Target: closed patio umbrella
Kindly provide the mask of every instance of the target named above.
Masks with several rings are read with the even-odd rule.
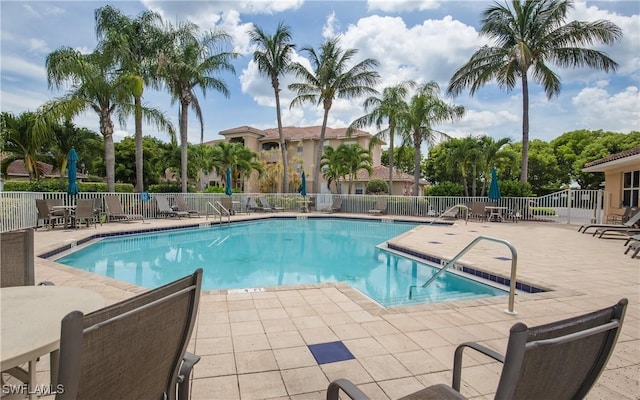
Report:
[[[67,167],[68,177],[68,184],[67,193],[70,195],[78,195],[77,176],[77,165],[78,157],[77,153],[73,147],[69,152],[68,157],[68,163]]]
[[[492,200],[497,200],[501,198],[496,168],[494,167],[492,170],[490,187],[488,195],[488,198]]]
[[[303,197],[306,197],[307,193],[306,188],[306,176],[304,171],[302,172],[301,181],[301,192],[300,192]]]
[[[231,197],[232,193],[232,182],[231,171],[230,167],[226,167],[225,173],[226,177],[225,186],[225,194]]]

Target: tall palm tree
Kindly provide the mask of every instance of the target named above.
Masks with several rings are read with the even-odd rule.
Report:
[[[465,112],[465,107],[457,105],[450,105],[438,97],[440,89],[438,85],[434,80],[430,82],[420,85],[412,98],[408,109],[403,112],[399,115],[399,124],[405,140],[413,145],[415,151],[414,158],[414,195],[418,195],[419,182],[421,174],[420,162],[422,158],[421,151],[422,143],[432,144],[438,132],[432,126],[448,121],[454,121],[462,117]]]
[[[147,10],[141,13],[134,19],[130,18],[114,7],[108,5],[95,10],[96,36],[99,41],[98,48],[120,65],[117,73],[129,75],[137,80],[132,91],[134,102],[135,144],[135,165],[136,169],[135,190],[140,193],[144,190],[143,169],[142,97],[145,85],[148,85],[155,72],[151,70],[151,65],[155,64],[168,37],[162,33],[162,19],[159,13]],[[168,125],[169,133],[173,135],[173,125]]]
[[[7,177],[7,169],[10,164],[17,160],[23,160],[25,168],[29,174],[29,179],[38,179],[43,171],[39,163],[40,151],[43,145],[51,135],[49,130],[42,130],[34,129],[36,115],[30,112],[25,112],[17,116],[11,113],[5,112],[0,113],[0,153],[4,153],[0,170],[3,176]]]
[[[287,192],[290,190],[289,185],[289,175],[287,151],[285,140],[282,128],[282,124],[280,104],[280,85],[279,78],[289,71],[291,54],[296,46],[290,43],[292,38],[291,34],[290,27],[280,22],[274,34],[270,36],[265,33],[262,29],[256,26],[249,32],[252,44],[258,45],[253,54],[253,60],[262,74],[268,76],[271,80],[271,84],[274,90],[279,138],[283,169],[283,181],[282,191]]]
[[[136,86],[138,81],[135,77],[115,73],[113,60],[102,52],[98,51],[85,55],[74,49],[63,47],[49,54],[46,60],[47,79],[49,87],[59,88],[69,82],[71,88],[65,95],[45,103],[38,114],[43,117],[37,119],[36,126],[42,130],[51,121],[60,121],[72,118],[89,110],[93,111],[98,115],[100,131],[104,138],[104,144],[107,187],[110,192],[115,191],[115,159],[113,139],[114,126],[112,119],[114,115],[118,117],[120,122],[124,123],[126,116],[132,114],[135,106],[132,102],[132,88]],[[142,106],[141,110],[143,118],[149,123],[154,124],[160,129],[169,125],[163,114],[154,109]]]
[[[222,93],[225,97],[229,97],[229,91],[225,82],[211,74],[227,71],[235,73],[231,60],[237,57],[236,53],[221,50],[231,38],[227,33],[217,30],[210,31],[202,35],[197,34],[197,25],[185,22],[176,29],[184,34],[176,36],[176,40],[172,47],[166,49],[158,68],[160,74],[166,83],[172,98],[172,103],[178,102],[179,108],[180,141],[181,151],[181,179],[182,191],[186,193],[188,178],[187,174],[188,154],[188,111],[191,106],[200,122],[200,141],[203,142],[204,126],[202,111],[195,89],[199,87],[205,97],[208,89],[212,89]]]
[[[529,72],[532,79],[543,86],[548,99],[560,94],[561,88],[559,76],[551,70],[548,64],[553,63],[561,67],[587,67],[607,71],[616,71],[618,64],[601,51],[581,47],[595,43],[611,45],[622,37],[622,30],[616,25],[604,19],[592,22],[576,21],[565,23],[568,11],[573,8],[573,0],[512,0],[510,4],[495,4],[484,11],[480,35],[494,40],[495,46],[483,46],[472,55],[469,61],[455,72],[450,81],[448,89],[448,94],[459,95],[464,88],[469,87],[471,95],[488,82],[495,80],[500,88],[509,91],[515,88],[519,80],[522,87],[523,100],[522,145],[522,161],[520,181],[526,184],[528,177],[529,119]]]
[[[340,46],[338,37],[325,41],[321,46],[319,55],[313,48],[308,46],[300,49],[309,56],[313,71],[309,71],[306,67],[299,63],[291,63],[291,69],[302,82],[290,84],[288,88],[296,93],[296,97],[292,100],[290,107],[301,105],[308,102],[323,106],[324,112],[320,136],[316,149],[315,162],[313,173],[313,189],[315,193],[320,193],[320,167],[328,116],[330,110],[335,99],[350,99],[366,95],[378,94],[374,87],[380,80],[379,74],[372,69],[380,64],[377,60],[368,58],[350,67],[350,63],[358,51],[354,49],[343,50]]]
[[[384,88],[381,97],[373,96],[366,99],[364,103],[365,110],[370,112],[352,122],[348,129],[348,134],[354,129],[361,129],[374,124],[379,132],[375,135],[383,139],[389,137],[389,151],[388,155],[389,169],[389,189],[391,194],[393,186],[394,156],[394,142],[396,131],[398,115],[404,110],[408,108],[406,98],[408,91],[416,85],[414,81],[404,81],[398,84]],[[383,130],[380,130],[385,119],[388,123],[387,128]]]
[[[476,176],[474,172],[470,174],[470,170],[474,171],[476,169],[475,164],[479,157],[480,150],[477,139],[470,136],[459,139],[455,139],[448,143],[449,150],[446,155],[446,164],[451,170],[459,172],[462,178],[462,184],[464,188],[464,192],[465,196],[470,196],[468,179],[471,179],[474,188],[471,195],[475,196],[475,186]]]

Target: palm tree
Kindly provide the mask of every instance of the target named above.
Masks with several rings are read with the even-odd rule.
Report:
[[[85,55],[74,49],[63,47],[49,54],[46,60],[48,86],[58,88],[70,82],[71,89],[63,96],[45,103],[41,108],[36,124],[39,129],[45,129],[51,121],[60,121],[72,118],[89,110],[93,110],[98,115],[100,131],[104,138],[104,144],[107,187],[110,192],[115,191],[115,158],[113,140],[114,127],[112,118],[115,114],[123,124],[127,115],[131,114],[135,108],[132,102],[132,88],[136,86],[138,81],[135,77],[115,73],[113,60],[102,52],[98,51]],[[153,123],[159,128],[165,127],[169,125],[163,114],[154,109],[142,106],[140,111],[148,123]]]
[[[462,184],[464,188],[464,193],[467,198],[470,194],[468,180],[470,176],[473,186],[472,195],[475,196],[476,178],[475,172],[470,175],[469,169],[474,171],[477,169],[475,165],[479,157],[480,151],[477,139],[476,139],[471,136],[459,139],[455,139],[448,143],[449,150],[446,155],[446,164],[451,170],[459,172],[462,178]]]
[[[618,65],[603,52],[581,47],[589,44],[600,43],[611,45],[622,37],[622,30],[616,25],[603,19],[594,22],[574,21],[565,24],[568,11],[573,8],[573,0],[512,0],[511,5],[495,4],[484,11],[480,34],[495,41],[495,46],[484,46],[475,52],[467,63],[455,72],[449,83],[448,94],[458,95],[465,87],[469,87],[471,95],[488,82],[496,80],[499,87],[507,91],[514,89],[519,80],[522,86],[523,102],[522,147],[522,161],[520,181],[526,184],[528,177],[529,119],[529,71],[533,80],[543,86],[548,99],[560,94],[561,88],[559,76],[550,69],[548,63],[552,62],[561,67],[587,67],[607,71],[615,71]]]
[[[319,56],[313,48],[308,46],[300,49],[309,56],[313,71],[307,70],[305,66],[297,62],[291,64],[291,69],[302,82],[290,84],[288,88],[296,93],[296,97],[292,100],[290,107],[301,105],[308,102],[323,106],[324,112],[319,141],[317,145],[313,175],[313,189],[315,193],[320,193],[320,166],[328,117],[329,112],[335,99],[350,99],[366,95],[373,95],[378,93],[373,87],[380,81],[379,74],[371,69],[380,65],[377,60],[368,58],[349,68],[350,62],[357,53],[356,49],[343,50],[340,46],[338,37],[326,41],[321,45]]]
[[[351,194],[352,185],[353,181],[357,176],[358,171],[364,169],[370,174],[372,170],[373,161],[368,151],[356,144],[350,145],[341,144],[337,149],[337,151],[349,175],[348,194]]]
[[[256,26],[249,33],[252,43],[258,46],[253,55],[253,60],[262,74],[268,76],[271,80],[271,84],[274,90],[279,138],[283,169],[283,192],[289,192],[288,164],[286,144],[282,128],[282,124],[279,92],[281,91],[280,86],[279,77],[285,74],[289,69],[291,55],[295,46],[289,43],[292,39],[290,28],[281,22],[272,36],[267,35],[262,29]]]
[[[394,139],[396,134],[397,118],[400,113],[408,108],[406,97],[410,88],[415,88],[415,81],[405,81],[383,89],[382,97],[371,96],[365,100],[364,104],[365,110],[370,112],[354,121],[349,127],[347,132],[349,133],[354,129],[361,129],[374,124],[379,132],[375,135],[382,139],[388,137],[389,139],[389,151],[388,155],[389,169],[389,189],[391,194],[393,186],[394,156]],[[381,131],[382,124],[386,119],[388,122],[388,128]]]
[[[203,142],[204,126],[202,111],[198,98],[194,89],[199,86],[204,97],[208,89],[214,89],[229,98],[229,92],[226,83],[222,80],[211,75],[216,72],[225,71],[236,73],[231,61],[237,54],[220,50],[230,39],[229,34],[217,30],[208,32],[200,36],[196,34],[197,25],[186,23],[177,28],[184,34],[176,35],[176,41],[171,48],[166,49],[158,67],[159,72],[166,83],[172,98],[172,103],[177,101],[179,105],[180,142],[181,150],[181,179],[182,191],[186,193],[187,189],[188,139],[188,111],[191,106],[200,122],[200,141]]]
[[[324,177],[327,182],[327,188],[330,189],[331,182],[335,182],[337,194],[341,194],[341,190],[340,179],[348,173],[338,151],[330,146],[326,146],[324,150],[320,165]]]
[[[250,150],[240,143],[221,142],[212,147],[214,150],[212,156],[215,167],[219,175],[222,177],[223,181],[226,180],[226,168],[229,167],[233,174],[232,178],[238,188],[245,177],[255,170],[260,174],[264,172],[258,160],[258,154]]]
[[[137,81],[133,87],[132,93],[134,100],[135,145],[136,191],[141,193],[144,189],[143,166],[142,98],[144,88],[152,79],[155,71],[151,71],[151,65],[155,64],[166,42],[167,36],[163,34],[161,29],[162,19],[159,13],[146,10],[133,19],[125,15],[119,10],[110,6],[100,7],[95,11],[96,35],[99,41],[98,48],[120,65],[117,73],[129,75]],[[171,135],[174,135],[173,127],[170,123],[166,127]]]
[[[481,196],[485,196],[487,183],[490,179],[492,166],[493,168],[496,162],[506,158],[506,155],[500,152],[503,146],[511,143],[511,138],[503,138],[497,141],[489,136],[483,136],[479,138],[480,151],[482,163],[481,168],[484,178],[481,191]]]
[[[421,174],[420,162],[422,158],[421,151],[422,142],[424,141],[428,144],[432,144],[438,132],[433,129],[433,125],[449,121],[453,121],[462,117],[465,112],[465,107],[456,105],[449,105],[438,97],[439,91],[439,86],[435,81],[431,81],[418,87],[416,93],[412,98],[408,109],[403,112],[399,115],[399,126],[406,142],[412,143],[415,150],[414,159],[414,195],[418,195],[419,182]]]
[[[29,179],[38,179],[42,173],[41,165],[38,160],[42,146],[50,136],[50,131],[34,129],[36,115],[30,112],[25,112],[17,116],[7,112],[0,113],[0,130],[2,133],[0,144],[0,153],[4,153],[0,167],[3,176],[7,177],[7,170],[9,165],[16,160],[23,160],[25,168],[29,174]]]

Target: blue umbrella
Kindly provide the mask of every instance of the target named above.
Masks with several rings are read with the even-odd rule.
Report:
[[[303,197],[306,197],[307,193],[306,188],[306,176],[304,171],[302,172],[301,181],[301,192],[300,192]]]
[[[226,177],[225,188],[225,194],[229,196],[233,195],[232,194],[232,182],[231,171],[230,167],[226,167],[225,173]]]
[[[78,157],[76,152],[73,146],[68,155],[68,163],[67,167],[68,171],[68,186],[67,193],[70,195],[77,195],[79,191],[77,184],[77,165]]]
[[[488,194],[488,198],[492,200],[497,200],[501,198],[496,168],[494,167],[492,170],[491,180],[489,192]]]

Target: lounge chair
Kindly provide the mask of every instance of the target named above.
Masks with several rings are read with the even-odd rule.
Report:
[[[442,384],[431,386],[402,398],[405,399],[466,399],[460,392],[463,349],[470,348],[504,364],[495,395],[495,399],[581,399],[585,397],[598,378],[605,366],[612,352],[621,329],[628,301],[622,298],[615,306],[580,316],[531,328],[520,322],[511,327],[505,356],[480,344],[471,342],[461,344],[455,349],[452,387]],[[340,379],[329,384],[326,400],[337,400],[341,390],[353,399],[369,399],[364,393],[348,380]]]
[[[143,215],[139,214],[130,214],[124,213],[122,205],[117,195],[107,195],[104,197],[108,221],[117,220],[115,221],[123,220],[127,222],[134,220],[140,220],[144,221]]]
[[[270,211],[263,206],[264,205],[259,205],[256,201],[254,197],[249,197],[247,201],[247,209],[250,211],[260,211],[264,212],[265,211]]]
[[[611,214],[607,215],[607,223],[612,224],[621,224],[629,220],[629,218],[637,213],[638,209],[637,207],[633,207],[627,206],[622,214]]]
[[[38,221],[41,220],[43,221],[43,227],[49,225],[51,229],[55,228],[55,223],[60,222],[65,223],[65,215],[64,210],[51,210],[47,201],[43,199],[35,199],[38,216],[37,217]],[[41,226],[38,224],[36,224],[36,229]]]
[[[185,211],[177,211],[172,208],[169,204],[168,200],[165,196],[161,195],[157,195],[155,198],[158,208],[159,215],[166,217],[177,217],[179,218],[183,216],[190,217],[189,212]]]
[[[631,252],[632,250],[631,257],[632,258],[636,258],[636,257],[640,252],[640,234],[630,236],[625,243],[626,249],[624,253],[624,254],[628,254],[630,250]]]
[[[640,222],[640,212],[635,212],[637,213],[632,216],[625,222],[621,224],[586,224],[579,227],[578,232],[586,233],[588,229],[593,228],[597,230],[601,228],[623,228],[625,227],[630,228],[634,228],[635,225]]]
[[[74,225],[77,229],[78,223],[85,222],[88,228],[92,222],[97,229],[96,216],[94,206],[94,199],[78,199],[77,202],[75,211],[71,218],[74,220]]]
[[[186,353],[195,321],[201,291],[202,270],[198,269],[195,273],[166,285],[85,315],[79,311],[73,311],[63,318],[61,328],[58,385],[65,389],[56,395],[56,400],[79,399],[177,399],[187,400],[190,368],[199,358]]]
[[[275,212],[276,211],[280,211],[284,212],[284,207],[274,206],[271,205],[267,199],[263,196],[259,196],[259,200],[263,207],[267,210]]]
[[[376,205],[374,209],[371,209],[367,212],[370,214],[386,214],[387,210],[387,204],[388,200],[387,197],[379,197],[376,202]]]
[[[340,212],[343,199],[340,197],[335,197],[332,202],[331,206],[327,207],[319,211],[329,213]]]
[[[200,215],[199,211],[193,209],[189,209],[185,199],[182,195],[177,195],[174,197],[175,203],[175,209],[178,211],[182,212],[186,212],[191,216],[195,216],[199,217]]]

